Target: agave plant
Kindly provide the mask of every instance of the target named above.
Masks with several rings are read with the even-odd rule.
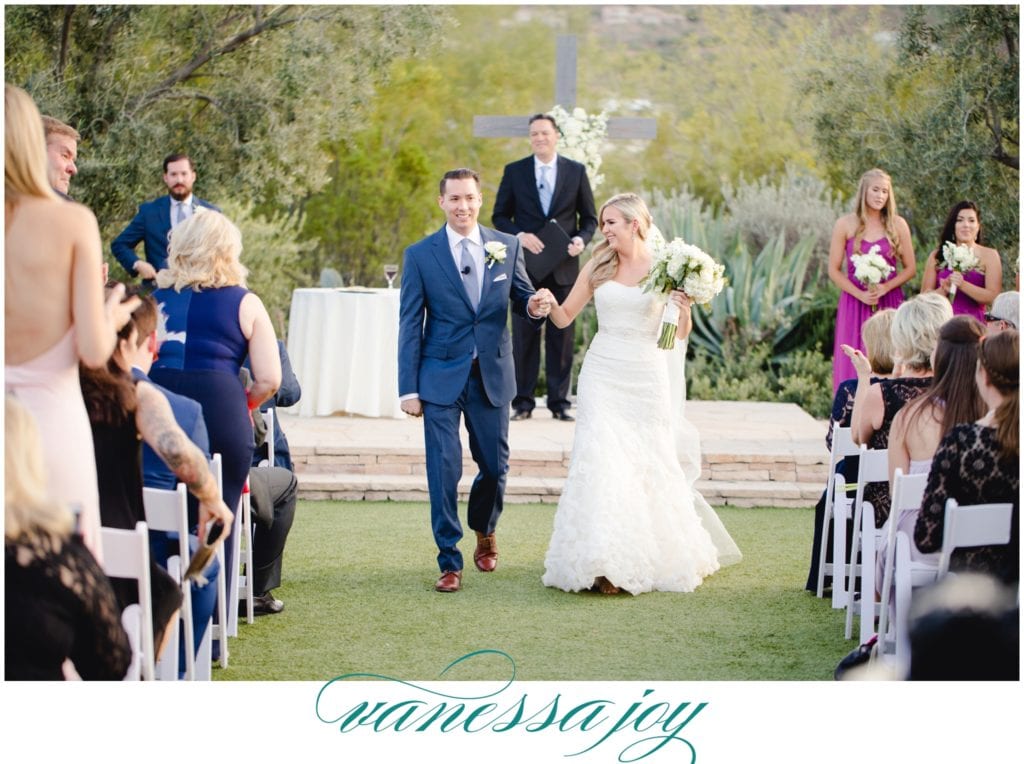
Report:
[[[683,190],[668,194],[653,192],[651,210],[659,229],[667,240],[678,236],[704,250],[725,267],[727,282],[725,289],[708,306],[692,311],[694,326],[689,344],[721,360],[725,342],[757,343],[770,339],[772,346],[772,362],[777,363],[791,352],[820,340],[820,333],[808,330],[812,319],[834,307],[835,302],[827,288],[821,289],[821,263],[816,257],[816,236],[806,236],[790,249],[786,247],[785,232],[781,231],[754,255],[732,225]]]

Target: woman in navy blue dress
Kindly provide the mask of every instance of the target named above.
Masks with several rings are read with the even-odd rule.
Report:
[[[223,455],[224,502],[236,514],[251,463],[254,441],[250,412],[273,395],[281,383],[281,369],[273,325],[261,300],[245,288],[246,268],[238,261],[242,248],[240,231],[222,213],[203,209],[176,226],[172,231],[167,270],[158,273],[158,288],[153,294],[159,309],[158,333],[162,343],[150,374],[153,381],[202,404],[212,452]],[[246,393],[238,374],[247,355],[250,359],[254,383]],[[226,570],[232,570],[231,542],[227,546]],[[234,522],[231,534],[238,532]]]

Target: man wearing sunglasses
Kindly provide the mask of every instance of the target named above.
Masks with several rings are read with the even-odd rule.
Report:
[[[1019,313],[1020,293],[1015,291],[1000,293],[994,300],[989,310],[985,313],[986,329],[986,335],[992,336],[1008,329],[1017,329],[1019,325]]]

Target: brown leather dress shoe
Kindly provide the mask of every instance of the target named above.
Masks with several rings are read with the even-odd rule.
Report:
[[[435,590],[439,592],[456,592],[460,590],[461,586],[461,571],[445,571],[438,580],[435,585]]]
[[[485,536],[477,530],[477,545],[474,554],[474,561],[477,568],[482,572],[491,572],[495,570],[497,563],[498,552],[494,533]]]

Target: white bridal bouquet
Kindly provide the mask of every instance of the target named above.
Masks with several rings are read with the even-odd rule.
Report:
[[[643,282],[644,291],[666,294],[675,289],[682,289],[695,304],[707,304],[725,287],[724,266],[715,262],[707,253],[677,237],[668,243],[652,241],[653,261],[650,272]],[[666,304],[657,346],[662,349],[674,348],[676,330],[678,326],[679,308],[671,300]]]
[[[877,285],[886,279],[895,269],[891,266],[879,252],[880,246],[875,243],[866,254],[856,254],[851,256],[851,261],[854,267],[854,277],[864,284]],[[877,312],[877,304],[871,306],[871,313]]]
[[[972,248],[963,244],[957,244],[948,241],[943,244],[942,254],[945,267],[962,274],[979,268],[980,263]],[[957,286],[952,284],[949,291],[949,298],[952,302],[955,297]]]

